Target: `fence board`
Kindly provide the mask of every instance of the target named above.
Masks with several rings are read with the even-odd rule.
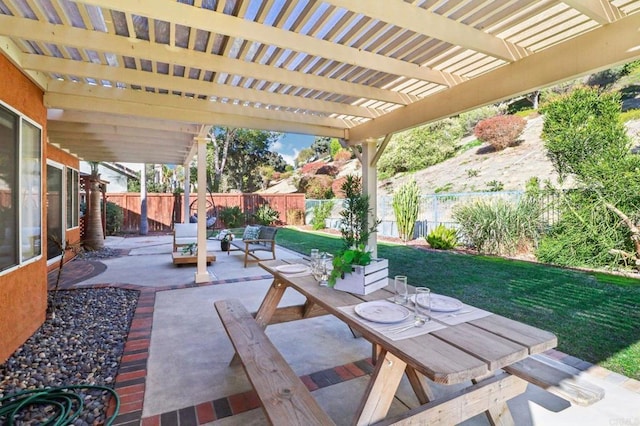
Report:
[[[305,194],[246,194],[240,193],[224,194],[209,194],[206,199],[212,201],[217,210],[226,207],[238,206],[246,213],[248,224],[252,215],[262,204],[269,204],[274,210],[279,211],[280,225],[287,225],[287,212],[291,210],[305,210]],[[169,194],[152,193],[147,195],[148,230],[154,232],[168,232],[172,230],[174,221],[182,217],[181,208],[183,198],[182,194],[176,196]],[[139,193],[107,193],[107,200],[123,208],[123,221],[121,231],[127,233],[134,233],[139,232],[140,216],[141,210]],[[189,206],[193,203],[195,213],[195,203],[198,195],[190,194]]]

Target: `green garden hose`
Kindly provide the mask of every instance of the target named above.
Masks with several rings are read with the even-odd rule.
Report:
[[[96,385],[70,385],[52,388],[29,390],[10,395],[0,399],[0,419],[4,417],[6,422],[7,426],[15,426],[14,419],[18,416],[21,411],[31,407],[42,406],[47,406],[53,408],[54,414],[46,414],[46,422],[42,425],[60,426],[73,425],[73,423],[79,416],[83,410],[84,404],[83,398],[79,395],[69,390],[74,389],[94,389],[109,392],[115,399],[116,403],[114,413],[105,421],[105,425],[108,426],[112,424],[119,411],[120,403],[118,394],[112,389],[108,387]]]

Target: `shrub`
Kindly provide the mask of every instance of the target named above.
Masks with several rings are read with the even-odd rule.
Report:
[[[334,204],[333,200],[327,202],[321,202],[315,205],[312,210],[312,215],[311,224],[313,229],[316,230],[324,229],[326,226],[325,220],[329,218]]]
[[[334,177],[339,173],[339,169],[336,166],[328,164],[326,164],[321,167],[317,169],[316,174],[319,175],[327,175],[333,177]]]
[[[120,232],[122,226],[123,218],[123,212],[122,208],[113,202],[107,201],[106,206],[106,222],[105,226],[107,235],[115,235]]]
[[[460,124],[464,131],[464,135],[472,135],[475,127],[482,120],[502,114],[507,110],[507,106],[503,104],[499,105],[490,105],[479,108],[460,114],[458,117]]]
[[[219,218],[224,224],[227,228],[236,228],[241,226],[244,222],[244,216],[242,211],[239,206],[227,206],[220,209],[219,214]]]
[[[316,161],[314,162],[308,163],[303,165],[300,170],[300,173],[306,175],[313,175],[317,174],[318,170],[319,170],[327,165],[326,162],[322,161]]]
[[[515,144],[518,138],[524,129],[527,121],[521,117],[512,115],[501,115],[483,120],[477,124],[474,130],[474,135],[483,142],[487,142],[497,151],[504,149]]]
[[[335,156],[339,151],[343,149],[341,144],[340,143],[337,139],[333,138],[330,142],[330,153],[332,160],[336,160]]]
[[[479,200],[455,207],[453,211],[453,217],[461,226],[459,233],[470,245],[482,253],[502,255],[510,255],[518,251],[525,251],[535,246],[540,235],[540,219],[542,211],[538,198],[526,196],[517,203],[512,203],[499,198],[493,201]]]
[[[287,218],[287,224],[294,225],[303,225],[305,221],[305,213],[303,209],[289,209],[286,214]]]
[[[488,191],[491,192],[499,192],[504,190],[504,183],[500,181],[496,180],[492,180],[488,182],[487,183]]]
[[[393,196],[392,205],[396,219],[399,235],[401,239],[405,241],[412,240],[416,221],[418,216],[420,199],[420,190],[416,182],[413,180],[399,187]]]
[[[257,224],[268,226],[273,224],[279,221],[279,212],[271,207],[270,205],[266,204],[262,204],[256,211],[253,216]]]
[[[390,177],[398,173],[417,171],[441,162],[454,156],[456,151],[456,145],[463,134],[463,130],[458,121],[453,119],[445,119],[436,122],[399,133],[393,136],[389,144],[380,158],[378,165],[379,174],[380,178]]]
[[[552,102],[542,107],[545,117],[542,136],[555,169],[561,177],[573,175],[579,189],[567,193],[560,192],[560,217],[542,243],[537,253],[541,260],[575,266],[607,266],[616,267],[627,262],[626,258],[640,259],[640,249],[636,243],[637,234],[633,232],[633,224],[638,222],[640,207],[640,181],[637,177],[640,169],[640,156],[630,153],[631,141],[619,118],[621,109],[619,93],[601,93],[595,89],[580,87],[569,94],[557,98]]]
[[[332,185],[333,180],[330,176],[324,175],[303,177],[300,183],[300,187],[305,194],[307,198],[314,199],[329,199],[333,198]]]
[[[440,224],[427,235],[426,240],[432,248],[437,249],[449,250],[455,248],[458,243],[458,234],[457,230],[452,228],[448,228],[442,224]]]
[[[352,157],[352,152],[346,149],[342,148],[341,149],[337,151],[335,155],[333,157],[334,161],[339,161],[337,162],[343,161],[347,161],[351,159]]]
[[[332,191],[334,195],[334,197],[342,199],[345,198],[345,194],[342,188],[347,178],[343,176],[334,180],[332,184]]]

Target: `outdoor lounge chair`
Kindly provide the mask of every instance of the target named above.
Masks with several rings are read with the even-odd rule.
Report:
[[[244,231],[242,239],[235,239],[231,241],[227,252],[239,250],[244,252],[244,267],[246,267],[249,260],[249,256],[253,257],[256,261],[265,260],[257,256],[255,253],[261,251],[271,252],[272,256],[271,259],[276,259],[275,250],[275,240],[278,229],[277,227],[265,226],[247,226]]]

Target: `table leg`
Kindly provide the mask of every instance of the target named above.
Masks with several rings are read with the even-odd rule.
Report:
[[[287,287],[285,284],[276,279],[275,278],[262,302],[260,307],[255,316],[256,322],[264,329],[269,323],[280,302]],[[240,360],[237,354],[235,354],[230,362],[230,366],[239,365]]]
[[[406,363],[392,354],[383,350],[379,354],[380,356],[376,365],[371,379],[368,385],[359,408],[356,412],[356,420],[354,423],[358,425],[367,425],[381,420],[385,418],[392,402],[405,370]]]
[[[417,398],[421,405],[429,402],[433,400],[435,396],[431,387],[427,381],[425,376],[417,372],[413,367],[407,366],[406,371],[407,377],[412,387]]]
[[[506,402],[503,402],[499,404],[486,410],[485,414],[491,426],[514,426],[515,423],[510,411]],[[487,378],[494,376],[495,374],[492,372],[484,376],[472,380],[472,384],[476,384]]]
[[[275,278],[260,306],[255,316],[256,322],[264,329],[269,323],[279,303],[280,302],[287,287],[284,283],[281,282]]]

